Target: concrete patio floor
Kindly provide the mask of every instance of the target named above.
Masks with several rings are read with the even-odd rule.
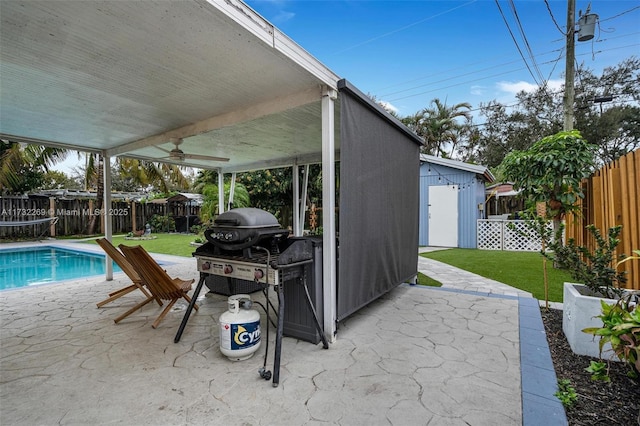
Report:
[[[522,294],[489,293],[450,288],[430,288],[403,284],[339,324],[337,341],[327,349],[291,338],[284,338],[280,384],[277,388],[257,375],[262,364],[266,342],[251,359],[239,362],[228,361],[219,351],[217,319],[227,306],[225,296],[203,294],[199,299],[200,310],[192,315],[179,344],[172,342],[187,304],[182,303],[154,330],[150,325],[162,309],[151,303],[116,325],[112,319],[143,298],[137,291],[99,309],[94,305],[108,293],[129,284],[121,272],[109,283],[102,277],[0,292],[0,425],[93,425],[97,424],[164,425],[500,425],[566,424],[562,407],[554,397],[555,377],[544,339],[536,300]],[[171,276],[196,279],[195,259],[156,255]],[[272,368],[273,356],[271,343],[267,368]]]

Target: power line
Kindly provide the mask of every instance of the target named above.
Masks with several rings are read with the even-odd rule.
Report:
[[[472,0],[468,2],[445,11],[404,26],[399,28],[356,44],[340,50],[333,54],[339,54],[353,49],[394,34],[438,17],[453,11],[471,4],[476,2],[478,0]]]
[[[456,87],[461,85],[468,84],[519,71],[525,68],[521,67],[520,68],[512,69],[508,71],[487,76],[450,85],[441,87],[434,89],[399,97],[388,99],[384,99],[388,102],[391,102],[414,97],[441,90]],[[630,45],[626,45],[597,51],[594,53],[601,53],[608,51],[623,49],[626,49],[640,45],[640,44],[634,44]],[[409,90],[413,90],[417,88],[435,84],[442,81],[436,82],[411,88],[396,92],[390,93],[385,96],[401,93]],[[555,60],[544,62],[543,65],[554,63],[556,64],[562,56],[560,58]],[[461,76],[457,76],[442,80],[446,81],[458,78]],[[589,55],[592,53],[582,53],[575,56],[582,56]],[[463,75],[474,74],[478,72],[471,72]],[[499,66],[487,68],[491,69]],[[513,62],[519,62],[518,60]]]
[[[530,74],[539,86],[546,85],[545,81],[550,79],[562,55],[554,61],[544,63],[544,64],[553,63],[553,68],[546,80],[543,76],[534,58],[536,57],[531,51],[529,46],[529,52],[533,62],[533,66],[536,68],[538,79],[534,74],[530,66],[518,44],[512,31],[497,0],[495,0],[497,6],[516,46],[519,52],[521,58],[524,62]],[[388,93],[381,95],[381,98],[411,91],[423,87],[430,86],[480,72],[486,71],[497,67],[519,62],[519,60],[504,63],[499,65],[465,73],[444,79],[427,83]],[[469,69],[469,65],[475,65],[479,63],[486,63],[486,59],[482,61],[477,62],[427,76],[414,79],[382,88],[382,90],[394,87],[402,86],[408,83],[421,80],[432,77],[439,74],[448,73],[457,69]],[[544,0],[550,15],[556,26],[562,34],[567,34],[561,30],[551,11],[548,0]],[[600,21],[604,21],[613,19],[640,8],[639,6]],[[463,84],[472,83],[476,81],[484,80],[489,77],[482,78],[440,88],[433,91],[457,86]],[[622,35],[605,39],[600,39],[596,42],[602,42],[611,40],[617,38],[632,36],[639,33],[634,33],[627,35]],[[429,92],[429,91],[416,94],[390,99],[393,101],[421,95]],[[621,48],[611,48],[593,52],[592,48],[591,55]],[[563,49],[557,49],[537,56],[540,56],[559,51]],[[516,70],[498,74],[493,76],[501,75],[516,71]],[[521,32],[526,42],[526,37],[521,26]],[[513,11],[520,25],[516,10]],[[624,47],[631,47],[637,45],[632,45]],[[542,85],[538,80],[542,81]]]
[[[557,22],[551,10],[548,0],[544,0],[546,7],[551,18],[553,22],[561,34],[566,37],[566,32],[563,31]]]
[[[608,18],[604,19],[600,19],[599,22],[603,22],[614,19],[621,16],[631,12],[635,10],[640,9],[640,6],[637,6],[622,12],[618,14]]]
[[[454,80],[464,76],[471,75],[490,70],[497,68],[501,68],[507,65],[521,62],[519,60],[515,60],[476,70],[467,72],[443,79],[415,86],[409,88],[387,93],[380,95],[380,97],[384,97],[394,95],[424,87],[440,83],[451,80]],[[564,49],[557,49],[546,53],[561,52]],[[469,67],[460,67],[466,69]],[[486,64],[486,61],[482,62]],[[518,68],[519,70],[523,68]]]
[[[499,3],[499,0],[494,0],[497,6],[505,24],[518,51],[528,70],[535,82],[539,85],[538,80],[537,82],[536,77],[529,66],[523,53],[511,29],[505,16]]]
[[[540,85],[545,86],[546,84],[544,78],[536,62],[535,57],[532,50],[517,12],[515,4],[513,0],[509,0],[509,4],[519,29],[520,34],[527,50],[531,64],[542,84]]]

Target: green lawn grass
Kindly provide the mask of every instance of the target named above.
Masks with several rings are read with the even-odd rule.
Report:
[[[426,286],[441,287],[442,283],[422,273],[418,272],[417,280],[417,284]]]
[[[536,252],[495,251],[472,249],[449,249],[420,254],[422,256],[443,262],[467,271],[501,282],[530,293],[539,300],[544,300],[543,262],[540,253]],[[572,281],[571,275],[567,271],[555,269],[551,262],[547,262],[547,269],[549,285],[549,301],[562,302],[563,294],[563,283]]]
[[[114,236],[111,241],[116,248],[120,244],[124,244],[128,246],[141,245],[147,252],[180,256],[191,257],[196,248],[188,243],[195,241],[196,236],[192,234],[180,234],[154,233],[155,239],[145,240],[126,240],[124,235],[118,236]],[[95,240],[89,240],[88,243],[95,243]]]
[[[449,249],[420,254],[422,256],[443,262],[468,271],[509,285],[516,288],[532,293],[534,297],[544,301],[544,290],[542,266],[542,256],[536,252],[525,252],[495,251],[471,249]],[[125,240],[124,236],[113,236],[113,245],[142,245],[148,252],[190,257],[195,250],[189,243],[195,240],[195,234],[170,234],[156,233],[156,239],[148,240]],[[547,269],[549,281],[549,301],[562,302],[563,282],[573,280],[568,272],[553,268],[551,262],[547,262]],[[419,273],[418,284],[422,285],[441,286],[441,283]]]

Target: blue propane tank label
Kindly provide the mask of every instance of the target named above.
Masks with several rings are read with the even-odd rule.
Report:
[[[260,342],[261,335],[260,322],[256,320],[256,322],[237,324],[228,324],[229,328],[229,334],[230,342],[228,342],[231,350],[236,350],[245,349],[253,346]]]

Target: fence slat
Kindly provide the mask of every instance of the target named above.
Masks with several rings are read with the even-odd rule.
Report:
[[[585,246],[593,250],[595,243],[592,238],[587,238],[586,225],[593,224],[605,235],[610,227],[618,225],[623,225],[617,253],[630,255],[633,250],[640,249],[640,150],[636,150],[603,167],[582,183],[585,191],[585,199],[580,203],[582,215],[568,215],[566,233],[567,238],[573,238],[578,245]],[[640,262],[632,261],[623,264],[620,268],[627,271],[627,288],[640,290]]]

